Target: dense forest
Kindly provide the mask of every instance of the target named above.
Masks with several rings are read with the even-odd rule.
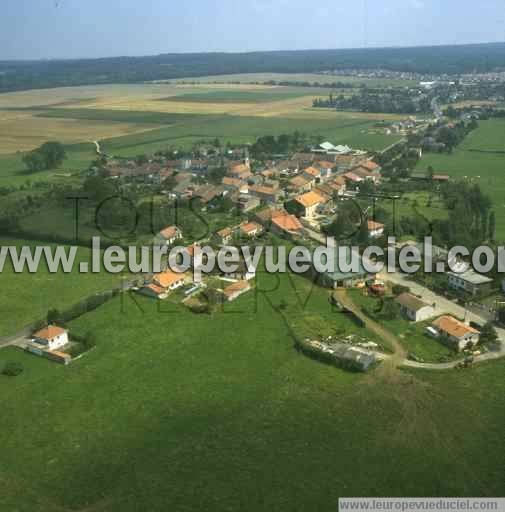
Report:
[[[227,74],[263,72],[298,73],[340,69],[377,69],[434,74],[455,74],[471,72],[486,72],[505,68],[505,42],[473,45],[426,47],[329,50],[279,51],[274,52],[169,54],[143,57],[126,57],[74,60],[18,61],[0,61],[0,92],[49,87],[108,83],[132,83],[144,81]]]

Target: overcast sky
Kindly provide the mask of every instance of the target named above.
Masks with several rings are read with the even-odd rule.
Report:
[[[177,52],[278,50],[332,48],[349,48],[369,46],[404,46],[505,41],[505,0],[205,0],[0,0],[0,59],[16,59],[114,56],[123,55],[144,55]]]

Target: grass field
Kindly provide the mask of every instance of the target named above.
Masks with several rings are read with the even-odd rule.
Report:
[[[284,133],[291,133],[296,130],[302,131],[311,135],[319,135],[338,144],[348,144],[354,147],[372,150],[381,149],[397,141],[397,137],[374,133],[370,133],[374,121],[364,118],[356,118],[334,117],[317,119],[280,117],[226,116],[202,115],[197,118],[192,115],[186,121],[182,120],[171,126],[133,135],[102,141],[104,150],[110,153],[130,156],[145,152],[151,152],[162,148],[193,143],[197,140],[219,138],[224,141],[239,142],[254,142],[257,137],[264,135],[278,135]]]
[[[53,206],[36,211],[21,218],[20,223],[21,233],[30,238],[33,233],[41,239],[56,239],[75,240],[77,228],[79,241],[90,244],[92,236],[98,236],[111,244],[142,244],[149,245],[157,233],[166,226],[177,224],[181,229],[188,244],[198,240],[210,238],[213,233],[228,226],[239,224],[242,218],[233,212],[226,212],[210,211],[203,213],[198,208],[166,205],[166,201],[160,202],[158,197],[153,197],[154,207],[152,217],[149,212],[150,199],[147,203],[148,208],[143,209],[139,203],[136,210],[128,203],[128,207],[131,215],[125,221],[124,225],[117,228],[108,228],[101,223],[99,215],[107,210],[107,203],[100,208],[81,202],[79,209],[79,219],[76,227],[74,201],[70,200],[61,205]]]
[[[4,268],[0,275],[0,284],[2,291],[0,295],[0,336],[10,335],[34,321],[44,318],[50,308],[65,309],[82,299],[94,293],[106,290],[120,283],[120,277],[103,272],[82,274],[78,273],[78,266],[80,262],[91,262],[91,251],[83,248],[78,248],[74,270],[71,274],[66,274],[61,271],[55,274],[49,273],[46,264],[41,265],[35,274],[25,273],[15,273],[10,262],[6,263]],[[15,246],[19,249],[24,246],[46,245],[56,247],[56,245],[31,241],[0,238],[0,245],[5,246]]]
[[[21,153],[4,155],[0,155],[0,186],[19,186],[32,184],[38,181],[47,181],[53,183],[69,184],[74,181],[79,173],[83,170],[87,168],[96,157],[95,148],[94,144],[78,144],[66,147],[67,158],[60,167],[52,170],[29,173],[23,163]]]
[[[340,496],[502,496],[505,407],[504,361],[483,365],[463,372],[413,373],[375,371],[367,376],[352,374],[315,362],[296,352],[283,319],[271,309],[283,299],[287,302],[286,318],[300,318],[302,313],[318,316],[336,327],[344,327],[344,318],[330,309],[327,291],[317,289],[309,296],[309,283],[300,277],[260,275],[258,295],[247,294],[223,313],[197,316],[170,302],[158,308],[155,302],[137,298],[138,303],[118,299],[71,324],[71,328],[83,332],[92,326],[98,336],[97,348],[67,368],[9,349],[0,350],[0,361],[22,361],[26,370],[15,380],[0,376],[0,406],[2,410],[2,440],[0,509],[32,512],[53,510],[134,511],[140,510],[215,511],[335,511]]]
[[[438,174],[448,174],[454,178],[467,179],[479,184],[483,191],[488,194],[493,202],[497,222],[496,235],[498,240],[505,241],[505,120],[501,119],[492,120],[479,122],[479,128],[470,134],[460,146],[451,155],[443,154],[425,154],[418,164],[418,169],[425,170],[431,165]]]

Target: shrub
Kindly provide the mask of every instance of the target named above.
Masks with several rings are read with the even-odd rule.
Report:
[[[24,369],[22,364],[17,362],[7,362],[4,367],[2,371],[3,375],[11,377],[15,377],[19,375],[23,372]]]
[[[408,293],[410,292],[410,288],[406,286],[398,284],[393,284],[392,289],[392,291],[393,295],[397,296],[402,294],[404,293]]]
[[[59,324],[63,323],[63,317],[60,311],[59,310],[54,308],[55,309],[50,309],[47,314],[47,323],[50,324]]]

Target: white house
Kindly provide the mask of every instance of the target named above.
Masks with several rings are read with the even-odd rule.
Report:
[[[52,351],[57,350],[65,345],[69,342],[68,337],[68,331],[60,327],[52,325],[48,325],[47,327],[40,330],[33,335],[33,341],[40,345],[44,345],[47,349]]]
[[[435,315],[435,310],[434,306],[423,301],[410,293],[403,293],[394,300],[399,304],[402,315],[414,322],[420,322],[429,319]]]
[[[438,330],[444,341],[446,341],[448,345],[458,351],[465,349],[469,345],[475,345],[479,342],[480,332],[451,316],[445,315],[434,321],[432,325]]]

